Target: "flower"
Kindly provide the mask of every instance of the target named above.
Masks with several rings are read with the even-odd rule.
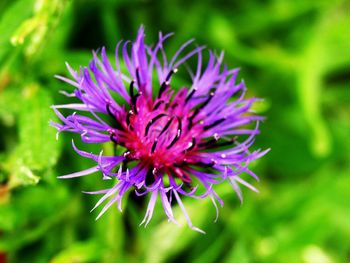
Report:
[[[223,206],[223,202],[216,193],[213,186],[224,181],[230,184],[242,201],[242,195],[239,185],[243,185],[254,191],[258,190],[240,177],[243,172],[259,179],[247,166],[250,162],[264,155],[267,151],[249,151],[259,130],[258,123],[264,118],[250,113],[252,104],[258,99],[245,97],[246,88],[243,81],[236,84],[238,69],[229,70],[222,62],[223,54],[217,56],[210,51],[207,65],[202,68],[203,60],[202,55],[204,47],[198,47],[182,55],[193,41],[189,41],[182,45],[169,62],[163,49],[163,43],[171,34],[165,35],[159,34],[159,40],[153,48],[144,44],[144,28],[141,26],[135,42],[119,42],[116,48],[116,66],[112,66],[106,54],[105,48],[101,48],[101,60],[94,51],[92,60],[88,67],[81,68],[77,73],[67,64],[72,80],[61,76],[55,76],[75,87],[74,92],[64,94],[78,99],[80,103],[51,106],[64,124],[51,123],[59,132],[66,131],[80,134],[83,143],[102,143],[111,142],[125,150],[121,156],[105,156],[102,152],[97,155],[80,150],[73,144],[74,150],[80,155],[95,161],[96,165],[89,169],[58,177],[63,178],[79,177],[101,171],[104,179],[117,178],[117,183],[113,188],[86,193],[93,194],[104,194],[93,209],[106,202],[97,219],[113,204],[117,203],[120,211],[123,195],[132,188],[139,196],[149,194],[150,198],[145,216],[141,224],[148,224],[152,216],[157,198],[160,197],[165,212],[170,221],[176,223],[172,210],[171,202],[175,200],[184,214],[190,228],[204,232],[193,225],[182,201],[182,197],[202,198],[207,197],[211,199],[218,213],[217,202]],[[190,88],[181,87],[176,93],[171,81],[178,68],[183,69],[183,64],[192,56],[197,57],[197,70],[190,74],[192,81]],[[58,109],[68,109],[77,111],[66,117]],[[108,117],[109,121],[101,117],[102,113]],[[156,74],[158,78],[159,84],[153,79]],[[249,128],[248,124],[255,124],[255,128]],[[126,66],[126,70],[122,70],[121,64]],[[118,54],[121,47],[123,55]]]

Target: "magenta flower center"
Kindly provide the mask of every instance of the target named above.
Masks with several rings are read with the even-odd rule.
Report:
[[[130,102],[131,108],[127,111],[126,109],[121,116],[116,116],[112,113],[112,109],[108,107],[107,111],[118,121],[118,128],[110,130],[111,138],[117,143],[124,146],[127,150],[124,154],[128,161],[137,160],[141,161],[145,167],[153,167],[152,172],[149,176],[153,176],[152,181],[157,179],[158,174],[162,175],[167,174],[171,176],[173,175],[190,184],[191,179],[187,169],[188,165],[193,165],[212,166],[214,163],[203,164],[195,155],[203,144],[199,144],[202,137],[202,133],[223,121],[223,119],[211,124],[205,123],[203,114],[201,110],[208,104],[215,94],[214,88],[204,99],[202,103],[198,106],[194,108],[189,102],[196,90],[189,92],[187,88],[183,88],[174,96],[169,81],[174,71],[170,71],[166,81],[161,86],[158,95],[155,99],[149,99],[151,95],[147,95],[141,91],[135,95],[134,87],[135,81],[130,82]],[[142,83],[138,83],[138,87],[142,87]],[[113,136],[119,137],[117,142]],[[206,146],[211,142],[205,141]]]

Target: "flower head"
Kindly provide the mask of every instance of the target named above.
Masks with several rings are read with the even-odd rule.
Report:
[[[147,225],[152,216],[157,198],[160,198],[165,212],[170,221],[176,222],[172,211],[171,200],[175,200],[185,215],[189,226],[198,231],[203,231],[193,226],[182,202],[182,197],[202,198],[210,197],[217,210],[217,202],[223,206],[223,202],[215,192],[214,185],[227,180],[242,201],[242,195],[239,185],[244,185],[253,190],[258,191],[240,177],[243,172],[258,178],[247,166],[250,162],[264,155],[266,151],[249,151],[258,132],[258,122],[264,118],[250,114],[252,104],[258,99],[245,97],[246,88],[243,82],[236,84],[238,69],[229,70],[222,62],[223,55],[217,56],[210,51],[208,62],[204,67],[202,58],[203,46],[186,52],[192,40],[183,44],[169,62],[163,49],[163,43],[170,35],[159,34],[159,40],[153,48],[144,44],[144,28],[141,26],[135,42],[119,42],[116,48],[116,65],[112,66],[107,57],[105,49],[101,49],[101,60],[95,52],[89,67],[83,67],[77,72],[67,65],[72,78],[57,77],[75,87],[74,93],[64,95],[75,97],[81,102],[53,106],[54,111],[64,124],[52,123],[60,132],[68,131],[80,134],[84,143],[102,143],[111,142],[124,150],[120,156],[106,156],[101,153],[97,155],[80,150],[73,143],[73,147],[77,153],[96,162],[95,166],[86,170],[59,177],[72,178],[99,172],[103,174],[103,179],[117,178],[117,183],[113,188],[87,193],[103,195],[94,208],[107,201],[97,218],[99,218],[112,204],[117,203],[120,210],[123,195],[130,189],[135,190],[137,195],[150,195],[147,211],[143,223]],[[171,83],[176,71],[184,69],[183,63],[193,56],[197,58],[197,69],[190,73],[192,81],[189,87],[180,87],[176,93]],[[66,117],[58,110],[63,108],[78,111]],[[105,114],[109,120],[100,115]],[[253,128],[248,127],[253,123]]]

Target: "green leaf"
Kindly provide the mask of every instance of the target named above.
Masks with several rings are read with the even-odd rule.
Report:
[[[36,1],[34,5],[34,15],[23,22],[16,30],[11,37],[11,41],[12,45],[16,46],[23,45],[27,41],[25,48],[25,54],[29,57],[36,53],[39,49],[46,41],[46,39],[52,30],[52,29],[56,27],[57,23],[67,1],[54,0],[50,1]]]
[[[38,183],[40,179],[38,176],[33,174],[33,171],[26,166],[22,164],[22,159],[18,159],[15,165],[14,165],[12,173],[10,177],[9,186],[10,189],[18,186],[25,185],[23,186],[30,185],[34,185]]]
[[[51,167],[56,163],[59,152],[59,143],[55,139],[56,130],[53,127],[49,126],[49,121],[56,118],[50,107],[53,103],[50,94],[44,89],[40,88],[35,84],[27,86],[24,90],[24,102],[19,113],[18,128],[19,126],[19,145],[17,154],[20,155],[23,160],[23,164],[27,166],[31,169],[40,170],[46,169]]]
[[[19,89],[16,88],[12,86],[10,86],[0,92],[0,120],[4,125],[9,126],[13,126],[15,123],[15,114],[19,111],[21,104],[19,100],[18,99]]]
[[[33,6],[33,0],[18,0],[8,8],[0,20],[0,36],[1,34],[0,43],[0,65],[3,60],[5,55],[10,51],[12,47],[10,41],[10,39],[13,33],[20,25],[26,18],[28,18],[33,11],[31,7]]]
[[[78,242],[74,244],[65,250],[61,252],[50,261],[51,263],[55,263],[86,262],[98,262],[101,257],[102,256],[105,249],[98,244],[98,242],[94,241],[90,241],[86,242]]]

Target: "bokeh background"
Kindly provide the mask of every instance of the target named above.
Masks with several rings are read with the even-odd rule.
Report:
[[[227,262],[298,262],[313,263],[350,262],[350,3],[346,0],[331,0],[197,1],[158,1],[26,0],[0,0],[0,262],[150,262]],[[197,45],[204,45],[218,52],[225,50],[225,62],[231,67],[241,67],[240,77],[245,80],[251,96],[261,97],[265,100],[255,106],[256,111],[267,117],[254,148],[272,148],[267,155],[253,164],[252,168],[261,178],[260,182],[249,181],[261,190],[259,195],[244,188],[244,202],[242,206],[228,183],[215,188],[225,201],[218,222],[214,224],[215,210],[209,200],[183,200],[195,225],[206,231],[206,236],[190,230],[178,208],[174,207],[176,216],[183,225],[179,227],[168,222],[159,203],[148,228],[138,227],[145,213],[146,202],[125,197],[123,214],[113,207],[99,220],[95,221],[98,211],[88,213],[98,199],[81,192],[106,187],[108,182],[102,182],[99,175],[71,180],[58,180],[56,176],[91,167],[91,163],[75,154],[71,147],[72,134],[61,134],[59,140],[55,139],[56,130],[48,125],[49,120],[57,120],[49,106],[67,102],[67,98],[59,94],[59,90],[71,90],[69,86],[55,79],[54,74],[66,75],[65,61],[76,68],[89,62],[92,56],[91,52],[105,45],[112,60],[116,43],[121,39],[134,39],[141,23],[146,29],[148,44],[155,43],[159,31],[176,33],[166,45],[168,54],[173,54],[180,44],[194,37]],[[82,148],[98,153],[101,149],[110,150],[110,145],[89,146]],[[180,71],[175,77],[182,79]]]

